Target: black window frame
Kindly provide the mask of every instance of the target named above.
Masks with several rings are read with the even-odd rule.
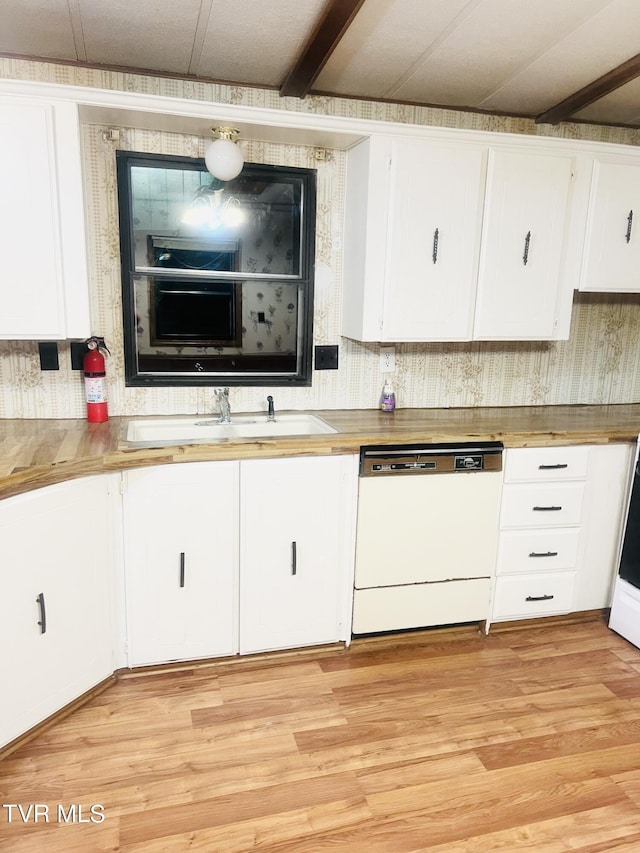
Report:
[[[236,282],[282,281],[297,284],[299,298],[304,299],[303,308],[299,309],[298,347],[294,365],[290,365],[292,356],[286,360],[289,365],[282,370],[270,367],[268,356],[249,355],[244,359],[245,371],[237,369],[243,358],[226,355],[184,359],[185,366],[196,362],[199,367],[182,372],[177,369],[181,359],[167,356],[167,371],[143,372],[138,367],[136,310],[135,305],[135,278],[149,274],[136,267],[132,195],[131,190],[131,170],[134,166],[200,170],[207,172],[204,159],[179,156],[117,150],[116,158],[120,244],[125,380],[126,387],[174,387],[220,385],[239,386],[311,386],[312,373],[316,217],[316,169],[247,163],[242,169],[258,180],[271,179],[280,180],[293,179],[301,185],[300,224],[300,253],[298,274],[287,276],[267,276],[263,274],[237,271],[229,273]],[[171,277],[174,269],[154,268],[154,276]],[[215,273],[205,281],[221,280]]]

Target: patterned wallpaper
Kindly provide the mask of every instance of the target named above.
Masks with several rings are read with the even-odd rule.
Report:
[[[396,345],[395,386],[399,407],[425,407],[640,402],[640,295],[575,294],[570,341],[530,343],[412,344]],[[362,344],[340,337],[340,300],[343,285],[341,267],[345,156],[333,150],[327,160],[316,163],[313,148],[245,141],[245,158],[252,162],[318,168],[318,186],[314,344],[340,344],[340,369],[315,373],[311,388],[231,388],[230,399],[234,412],[266,409],[266,396],[272,392],[278,408],[368,408],[377,406],[382,383],[377,344]],[[0,77],[87,86],[368,119],[483,130],[559,136],[640,145],[639,131],[566,123],[557,128],[535,125],[532,121],[438,109],[334,98],[280,99],[277,92],[0,58]],[[114,144],[103,139],[104,128],[92,125],[82,128],[89,237],[90,280],[93,333],[104,335],[113,355],[108,360],[110,414],[200,413],[213,411],[213,388],[124,388]],[[0,341],[0,418],[83,417],[85,413],[81,373],[71,371],[68,343],[60,344],[60,371],[41,372],[36,342]],[[202,157],[207,140],[191,136],[123,128],[119,146],[131,150]]]

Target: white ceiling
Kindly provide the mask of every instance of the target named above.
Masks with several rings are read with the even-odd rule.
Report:
[[[308,92],[454,107],[537,117],[640,53],[640,0],[375,0],[364,0],[332,50],[326,47],[309,85]],[[31,0],[0,0],[0,54],[131,69],[280,89],[315,33],[326,33],[326,14],[359,4],[354,0]],[[590,104],[565,113],[567,118],[640,127],[640,79],[633,79]]]

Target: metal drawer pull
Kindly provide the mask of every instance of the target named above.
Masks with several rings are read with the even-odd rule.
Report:
[[[185,585],[185,552],[180,552],[180,582],[179,584],[182,589]]]
[[[539,470],[547,470],[564,469],[568,468],[568,463],[559,463],[557,464],[541,464],[538,466]]]
[[[543,557],[554,557],[558,555],[558,551],[550,551],[546,552],[530,552],[528,556],[534,558]]]
[[[627,229],[625,237],[627,244],[630,242],[631,238],[632,225],[633,217],[633,210],[630,210],[627,219]]]
[[[533,511],[562,511],[562,506],[533,506]]]
[[[36,602],[38,603],[40,610],[40,620],[37,624],[41,627],[41,634],[46,633],[46,615],[45,598],[44,593],[40,593],[37,597]]]
[[[438,259],[439,228],[435,228],[433,239],[433,243],[432,258],[433,264],[436,264]]]
[[[525,240],[523,258],[523,264],[526,266],[528,262],[530,245],[531,235],[531,231],[528,231],[526,235]]]
[[[540,596],[527,596],[525,601],[529,602],[538,601],[547,601],[553,599],[555,595],[544,595]]]
[[[291,546],[291,573],[294,577],[297,573],[297,543],[294,541],[292,541]]]

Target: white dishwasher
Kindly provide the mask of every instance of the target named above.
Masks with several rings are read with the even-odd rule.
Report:
[[[361,447],[352,634],[357,635],[422,627],[480,621],[489,617],[492,579],[495,574],[502,481],[502,445],[499,441],[451,444],[376,445]]]

